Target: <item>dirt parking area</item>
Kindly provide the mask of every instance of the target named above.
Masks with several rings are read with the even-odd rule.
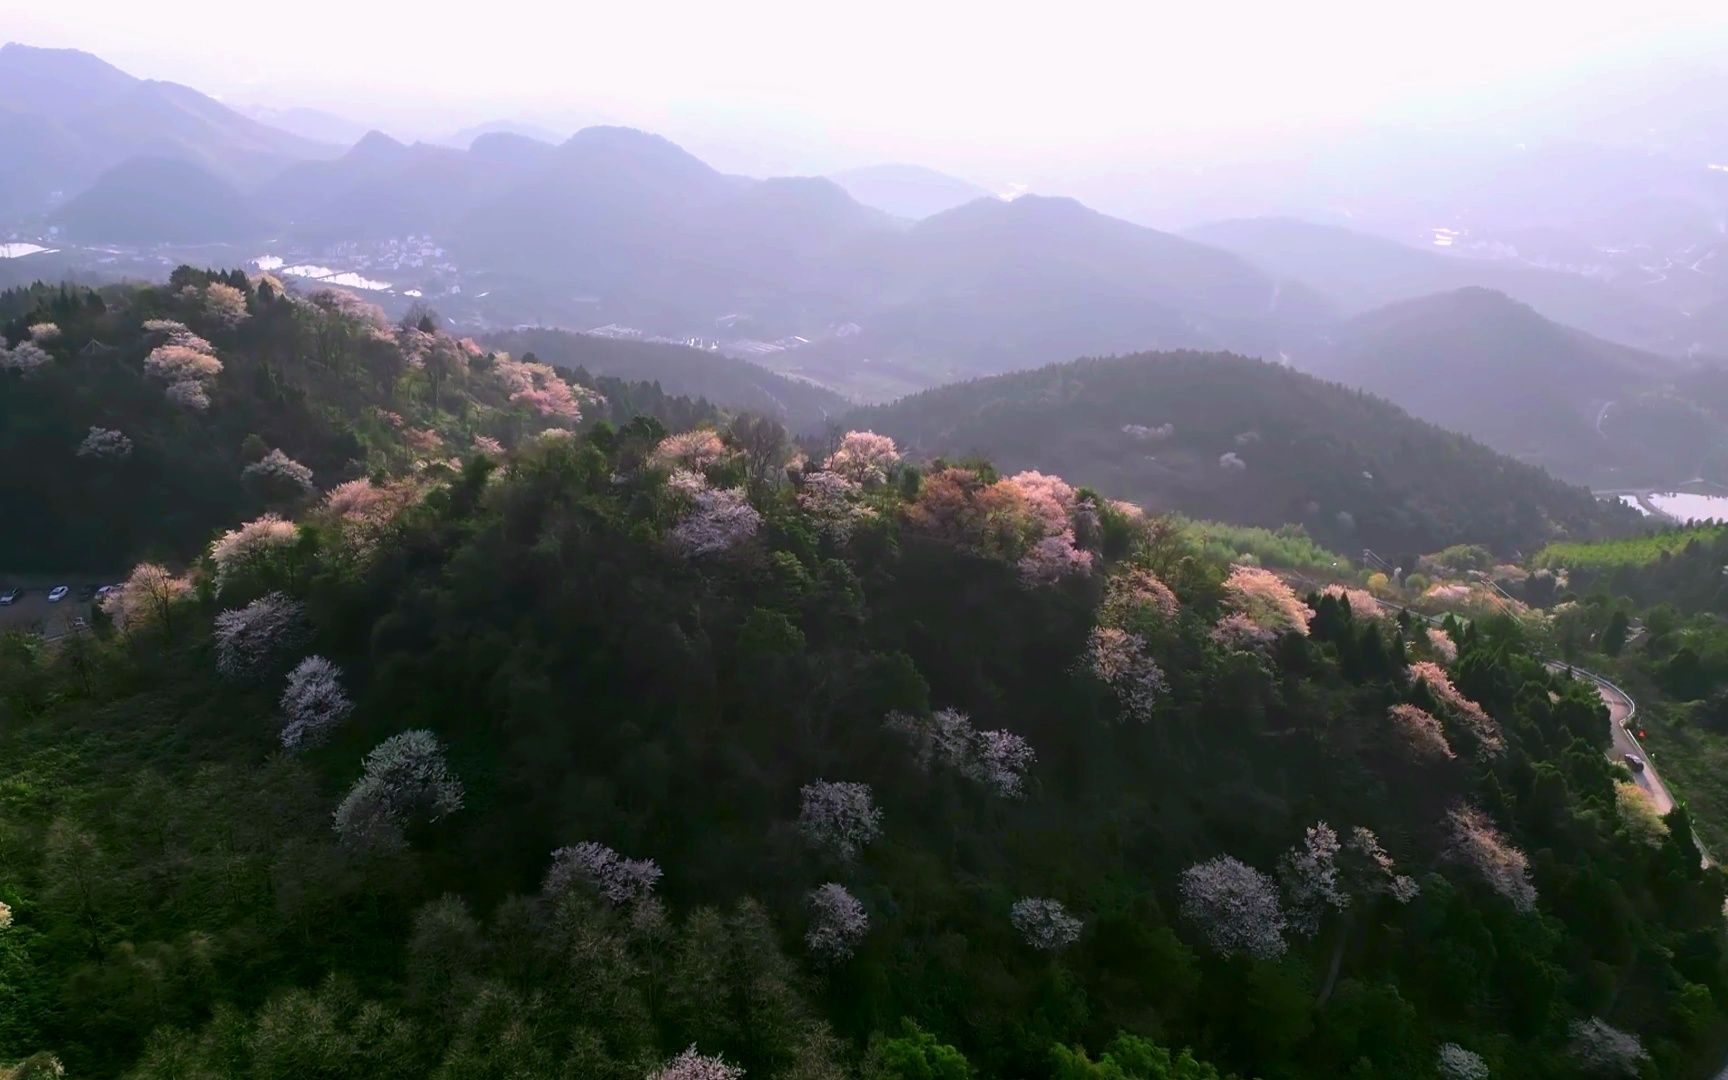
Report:
[[[39,574],[12,574],[0,571],[0,595],[18,587],[24,592],[12,605],[0,606],[0,632],[18,629],[34,629],[49,638],[58,637],[69,629],[73,620],[80,617],[88,619],[96,590],[102,585],[122,581],[125,573],[43,575]],[[48,598],[52,589],[60,585],[68,586],[68,594],[59,602],[50,602]]]

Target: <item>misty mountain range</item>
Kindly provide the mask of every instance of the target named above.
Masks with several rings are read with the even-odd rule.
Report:
[[[0,220],[87,245],[227,245],[242,262],[267,242],[312,252],[412,235],[435,237],[495,324],[624,325],[675,338],[735,335],[788,343],[755,358],[778,371],[864,400],[879,400],[950,381],[1085,356],[1187,347],[1259,355],[1381,394],[1413,412],[1576,480],[1640,482],[1722,454],[1728,427],[1690,407],[1673,389],[1703,354],[1728,351],[1728,292],[1688,282],[1707,302],[1688,307],[1595,274],[1424,250],[1364,232],[1291,218],[1230,219],[1172,234],[1099,213],[1072,199],[1031,195],[1005,202],[977,185],[915,165],[883,165],[822,177],[750,178],[724,174],[662,137],[626,128],[590,127],[557,144],[501,121],[454,134],[449,144],[403,143],[373,130],[344,148],[306,135],[351,136],[353,125],[310,109],[244,115],[181,85],[136,79],[85,53],[6,45],[0,61]],[[1623,173],[1567,195],[1572,213],[1627,195]],[[1535,165],[1508,180],[1515,202],[1539,199],[1541,170]],[[1662,170],[1647,161],[1629,168],[1660,192]]]

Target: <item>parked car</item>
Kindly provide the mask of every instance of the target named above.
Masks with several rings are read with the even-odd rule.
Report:
[[[23,589],[15,587],[0,594],[0,606],[9,606],[15,604],[23,594]]]
[[[1634,771],[1642,771],[1645,767],[1645,761],[1641,756],[1631,753],[1626,753],[1623,757],[1628,766]]]
[[[96,600],[101,600],[117,590],[119,586],[110,584],[108,585],[103,585],[96,589],[95,594]]]
[[[61,585],[53,588],[48,595],[47,599],[51,603],[56,603],[65,598],[69,591],[69,587],[65,585]]]

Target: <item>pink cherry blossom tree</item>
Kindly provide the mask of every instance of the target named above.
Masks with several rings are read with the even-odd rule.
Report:
[[[838,448],[826,460],[823,467],[856,483],[867,485],[883,483],[891,470],[902,460],[893,438],[868,431],[850,431],[844,435]]]
[[[1451,833],[1449,850],[1452,857],[1474,869],[1490,887],[1508,900],[1516,911],[1527,913],[1534,911],[1538,894],[1530,878],[1529,864],[1525,854],[1506,839],[1486,814],[1472,806],[1461,804],[1450,811],[1448,817]]]
[[[692,506],[675,527],[672,534],[673,544],[687,555],[695,557],[723,553],[754,537],[761,524],[761,515],[749,502],[743,489],[704,489],[694,493],[691,499]]]
[[[693,1044],[680,1054],[664,1063],[657,1069],[648,1074],[647,1080],[740,1080],[745,1074],[744,1068],[727,1064],[721,1056],[706,1056],[699,1053]]]
[[[1411,755],[1418,760],[1452,760],[1455,755],[1438,720],[1428,712],[1413,704],[1401,703],[1389,707],[1388,719],[1405,741]]]
[[[1113,627],[1094,627],[1089,636],[1085,661],[1090,672],[1113,691],[1126,718],[1143,724],[1150,720],[1157,702],[1168,687],[1163,671],[1147,653],[1145,641],[1138,635]]]
[[[214,582],[218,593],[239,574],[295,543],[299,534],[296,525],[274,514],[265,514],[259,518],[226,532],[212,544],[209,555],[215,567]]]
[[[1435,699],[1468,728],[1477,741],[1480,753],[1486,756],[1497,755],[1505,750],[1505,742],[1498,723],[1479,705],[1461,693],[1452,683],[1443,668],[1431,661],[1415,661],[1408,667],[1408,675],[1412,682],[1422,682]]]

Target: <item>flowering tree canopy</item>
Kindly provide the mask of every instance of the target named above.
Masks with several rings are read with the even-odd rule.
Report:
[[[324,657],[310,656],[301,661],[289,675],[280,703],[285,721],[279,737],[285,749],[319,744],[350,714],[353,704],[341,686],[341,670]]]
[[[226,533],[211,545],[210,556],[215,566],[215,582],[218,593],[237,574],[296,541],[298,533],[295,525],[274,514],[267,514]]]
[[[11,370],[26,375],[31,374],[50,362],[53,357],[33,341],[25,340],[9,351],[0,343],[0,371]]]
[[[845,434],[835,452],[828,457],[823,467],[859,484],[881,483],[901,458],[893,438],[868,431],[850,431]]]
[[[221,326],[231,328],[238,325],[248,317],[245,293],[236,287],[218,282],[214,282],[205,287],[203,298],[204,317]]]
[[[1412,704],[1400,703],[1389,707],[1388,718],[1394,727],[1404,739],[1412,756],[1419,760],[1453,759],[1455,755],[1438,720],[1428,712]]]
[[[1333,583],[1322,590],[1322,595],[1346,602],[1354,618],[1379,621],[1386,617],[1385,610],[1369,591]]]
[[[242,608],[223,611],[216,616],[214,633],[218,670],[228,678],[251,679],[265,674],[284,653],[303,644],[308,634],[304,616],[304,606],[280,592],[272,592],[251,602]]]
[[[1335,831],[1322,820],[1306,830],[1304,842],[1285,854],[1278,867],[1288,906],[1290,927],[1299,934],[1311,937],[1318,932],[1321,920],[1327,909],[1341,910],[1348,905],[1349,899],[1340,882],[1338,859],[1341,845]]]
[[[885,725],[911,739],[920,768],[927,770],[935,763],[939,763],[983,784],[1004,797],[1017,798],[1023,795],[1025,776],[1036,760],[1036,754],[1025,739],[1007,730],[977,731],[966,713],[952,709],[941,709],[926,717],[894,712],[887,717]]]
[[[132,440],[120,430],[91,426],[87,435],[82,441],[76,451],[77,457],[101,460],[122,460],[131,455],[133,448]]]
[[[1505,750],[1505,743],[1498,724],[1482,707],[1459,692],[1442,668],[1432,661],[1416,661],[1409,666],[1408,674],[1412,681],[1424,683],[1430,694],[1464,724],[1475,737],[1482,755],[1495,755]]]
[[[1475,869],[1489,886],[1508,900],[1516,911],[1527,914],[1535,909],[1537,892],[1530,879],[1528,860],[1523,852],[1508,842],[1485,813],[1472,806],[1461,805],[1448,812],[1451,835],[1451,852],[1454,857]]]
[[[691,556],[711,555],[726,551],[755,536],[761,522],[761,515],[749,502],[745,492],[739,489],[703,490],[693,493],[693,505],[673,530],[673,541],[679,549]]]
[[[62,335],[61,328],[54,322],[45,321],[30,325],[27,331],[29,339],[39,344],[46,345],[60,339]]]
[[[648,859],[628,859],[603,844],[587,841],[573,846],[559,848],[552,852],[551,863],[543,884],[543,893],[552,899],[564,896],[581,886],[590,889],[612,905],[623,905],[647,899],[663,874],[656,862]]]
[[[726,455],[726,447],[718,432],[711,429],[703,428],[667,436],[648,455],[647,463],[652,467],[669,471],[683,469],[701,472],[720,461]]]
[[[1485,1061],[1481,1056],[1454,1043],[1449,1042],[1441,1045],[1437,1052],[1436,1069],[1442,1080],[1488,1080],[1490,1071]]]
[[[1425,631],[1426,639],[1430,650],[1440,663],[1450,664],[1456,661],[1458,654],[1458,647],[1445,629],[1429,625]]]
[[[1026,897],[1018,900],[1011,907],[1010,920],[1029,946],[1041,951],[1057,953],[1078,941],[1084,924],[1068,913],[1064,905],[1051,898]]]
[[[1258,567],[1235,564],[1224,584],[1226,599],[1233,610],[1243,615],[1274,636],[1285,633],[1307,634],[1313,613],[1284,581],[1271,572]]]
[[[1611,1026],[1597,1016],[1586,1020],[1575,1020],[1570,1024],[1568,1049],[1574,1061],[1588,1074],[1603,1076],[1638,1076],[1641,1070],[1641,1063],[1649,1056],[1636,1036]]]
[[[874,804],[872,789],[868,784],[853,782],[831,782],[819,780],[802,788],[799,828],[811,841],[832,851],[842,859],[850,860],[880,835],[882,813]]]
[[[125,582],[104,597],[101,607],[121,632],[130,633],[152,622],[166,621],[173,603],[191,592],[191,583],[184,578],[175,577],[159,564],[139,563],[131,572]]]
[[[839,473],[823,470],[804,474],[799,485],[797,500],[801,509],[813,519],[823,534],[838,543],[845,543],[858,523],[873,517],[873,511],[857,503],[863,487]]]
[[[831,960],[842,959],[851,956],[857,943],[869,929],[869,918],[862,904],[841,884],[830,882],[816,888],[809,893],[810,923],[805,938],[808,948],[820,957]]]
[[[1146,652],[1145,641],[1138,635],[1114,627],[1098,626],[1089,635],[1086,657],[1088,669],[1114,692],[1125,717],[1143,723],[1150,721],[1157,700],[1168,687],[1163,671]]]
[[[411,730],[387,739],[368,753],[363,763],[363,771],[333,815],[333,827],[345,844],[364,849],[393,850],[406,844],[405,828],[414,821],[437,821],[463,807],[464,787],[449,771],[441,745],[431,731]]]
[[[1279,903],[1277,888],[1268,876],[1229,856],[1220,856],[1192,866],[1183,872],[1180,883],[1181,913],[1199,931],[1213,950],[1224,956],[1242,954],[1275,960],[1287,950],[1284,934],[1286,919]]]
[[[1651,847],[1660,847],[1669,834],[1669,828],[1650,793],[1634,781],[1622,780],[1615,783],[1616,803],[1620,818],[1629,835],[1638,841]]]
[[[311,469],[287,456],[280,448],[270,450],[262,459],[245,466],[242,472],[243,477],[273,491],[290,492],[302,494],[313,491],[313,474]]]
[[[501,353],[493,367],[494,375],[513,403],[521,404],[542,417],[573,422],[581,419],[580,401],[569,383],[550,365],[515,360]]]
[[[1180,610],[1180,604],[1173,591],[1151,571],[1130,567],[1111,576],[1106,585],[1104,598],[1099,608],[1098,618],[1101,625],[1130,630],[1144,620],[1167,622],[1176,618]]]
[[[740,1080],[745,1074],[744,1068],[727,1064],[721,1056],[704,1056],[692,1045],[680,1054],[647,1075],[647,1080]]]

